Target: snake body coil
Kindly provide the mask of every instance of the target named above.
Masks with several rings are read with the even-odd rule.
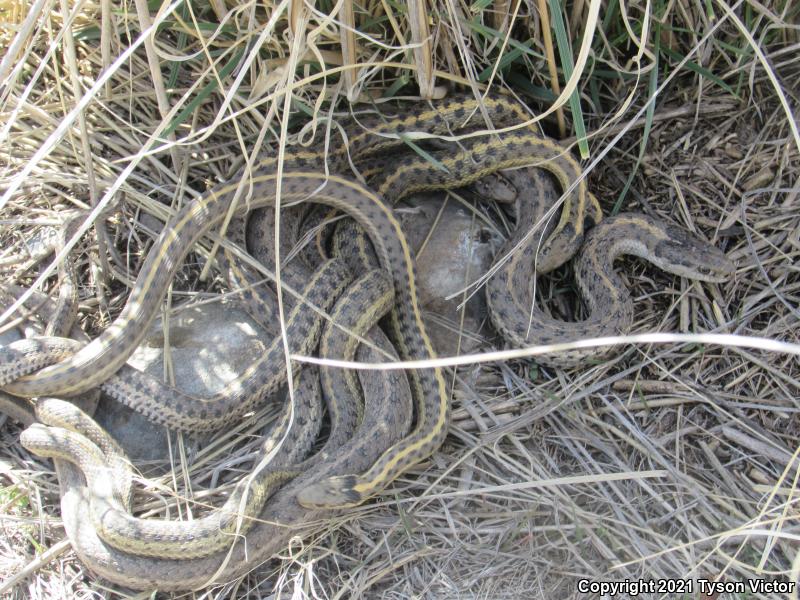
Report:
[[[405,241],[399,222],[379,197],[360,185],[344,177],[300,170],[305,161],[318,161],[319,156],[299,154],[286,161],[289,168],[280,178],[270,168],[243,177],[243,181],[218,187],[205,196],[190,203],[168,224],[144,263],[124,309],[114,323],[96,339],[67,360],[20,379],[6,388],[14,394],[34,396],[74,394],[113,377],[141,340],[155,315],[161,299],[182,258],[199,238],[223,217],[244,183],[248,192],[248,209],[272,205],[277,195],[283,203],[312,200],[346,212],[366,230],[384,268],[390,272],[395,286],[396,304],[390,319],[395,339],[403,359],[423,359],[434,357],[418,307],[413,254]],[[444,439],[448,423],[449,401],[442,376],[438,369],[421,369],[409,373],[417,403],[417,427],[409,438],[388,452],[364,475],[353,475],[335,482],[339,498],[328,500],[339,505],[357,504],[376,492],[407,468],[430,454]],[[567,184],[580,176],[577,164],[554,143],[529,132],[510,141],[497,138],[477,144],[470,152],[470,160],[480,161],[481,169],[467,169],[467,158],[458,159],[450,167],[455,176],[465,182],[498,168],[527,163],[538,159],[522,153],[524,149],[547,155],[553,160],[541,162]],[[216,426],[225,424],[225,418],[235,413],[215,404],[208,410],[179,400],[170,403],[176,410],[169,422],[179,427],[181,414],[200,424],[213,416]],[[379,188],[390,196],[399,197],[413,190],[432,187],[431,183],[419,178],[420,186],[398,187],[398,179],[391,179]],[[585,185],[582,181],[566,215],[587,210]],[[144,404],[152,397],[152,389],[137,394],[137,403]],[[406,174],[418,176],[423,172],[414,166],[406,168]],[[462,106],[449,113],[460,119],[466,108]],[[455,184],[449,179],[436,185],[450,186]],[[354,138],[353,145],[357,151],[361,142]],[[132,385],[122,390],[138,391]],[[577,239],[574,227],[569,236]]]
[[[223,219],[233,202],[248,209],[308,201],[324,204],[352,216],[366,232],[382,268],[389,273],[395,303],[388,320],[402,360],[434,358],[418,304],[414,256],[386,199],[393,202],[414,191],[461,186],[500,169],[534,165],[550,172],[564,191],[562,199],[551,192],[521,199],[532,211],[519,210],[519,233],[562,201],[561,216],[545,240],[534,242],[516,234],[504,252],[510,258],[486,286],[492,319],[498,329],[514,344],[521,345],[625,332],[630,326],[631,307],[627,293],[612,268],[613,258],[622,253],[634,253],[678,274],[706,281],[721,281],[733,271],[723,254],[676,228],[642,215],[625,214],[594,227],[583,247],[576,275],[592,316],[574,325],[555,321],[533,307],[531,282],[536,272],[551,270],[569,259],[581,243],[587,226],[602,219],[597,200],[587,191],[577,163],[562,147],[527,130],[475,138],[446,153],[432,147],[433,163],[414,156],[401,158],[394,167],[372,153],[388,151],[419,128],[427,135],[445,134],[477,108],[477,102],[461,100],[384,122],[364,118],[364,130],[350,136],[349,155],[378,193],[344,176],[319,172],[320,153],[297,152],[286,158],[284,171],[277,173],[274,159],[187,204],[168,224],[147,257],[122,313],[104,333],[66,360],[3,385],[5,390],[24,396],[70,395],[100,385],[129,399],[139,410],[185,431],[217,428],[232,421],[241,411],[231,410],[231,403],[245,404],[245,400],[227,392],[198,407],[193,399],[173,395],[172,409],[163,409],[153,398],[162,388],[127,381],[125,361],[147,332],[169,283],[185,255],[202,236]],[[73,517],[93,512],[96,531],[85,531],[79,523],[67,524],[77,548],[97,569],[118,581],[152,582],[165,589],[185,589],[214,574],[220,554],[201,558],[198,546],[213,539],[213,549],[224,547],[230,534],[246,532],[232,507],[227,506],[201,525],[143,525],[125,513],[129,510],[100,468],[95,467],[99,483],[90,481],[90,493],[80,492],[74,471],[58,462],[67,490],[63,509]],[[312,511],[359,504],[394,480],[402,472],[430,455],[444,441],[449,421],[450,403],[441,370],[427,367],[408,372],[416,413],[416,425],[410,434],[369,463],[343,459],[334,448],[319,463],[331,465],[333,477],[305,479],[290,486],[302,507],[260,507],[280,474],[258,480],[255,490],[257,502],[246,507],[246,519],[278,513],[279,520],[300,510]],[[317,273],[301,295],[315,309],[328,310],[337,296],[349,286],[349,278],[333,261]],[[308,317],[304,302],[297,302],[289,316],[291,352],[308,353],[315,344],[321,324]],[[273,390],[283,381],[273,365],[280,365],[284,347],[276,342],[269,358],[252,365],[241,379],[253,383],[247,390]],[[58,458],[70,435],[47,444],[42,427],[35,427],[24,442]],[[486,100],[488,115],[503,120],[525,117],[519,108],[505,100]],[[81,444],[72,458],[85,471],[103,460],[107,453]],[[109,498],[110,522],[100,522],[91,496]],[[193,560],[155,562],[157,556],[188,547]],[[587,358],[587,353],[556,355],[552,364],[572,365]],[[108,542],[138,555],[128,558],[95,537],[101,531]],[[266,529],[259,523],[245,537],[263,541]],[[376,318],[377,300],[365,312],[364,324]],[[351,413],[335,417],[351,430],[355,422]],[[337,172],[345,161],[340,152],[331,159]],[[332,386],[355,388],[352,378]],[[239,269],[231,260],[228,270]]]

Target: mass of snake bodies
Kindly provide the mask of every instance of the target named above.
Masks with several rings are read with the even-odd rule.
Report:
[[[433,367],[361,379],[334,369],[303,369],[293,382],[295,401],[263,444],[263,459],[237,486],[226,503],[199,520],[181,522],[139,519],[130,513],[131,469],[118,447],[85,413],[49,397],[72,397],[99,388],[157,422],[187,432],[217,429],[236,420],[286,383],[283,340],[277,340],[227,388],[212,398],[193,398],[124,365],[152,323],[174,274],[193,245],[225,218],[232,205],[251,210],[281,204],[324,205],[353,219],[357,225],[328,245],[316,235],[316,248],[286,270],[286,329],[292,352],[343,358],[354,356],[360,339],[367,335],[388,353],[392,348],[375,327],[382,316],[393,347],[402,360],[434,358],[418,301],[414,255],[390,206],[411,192],[463,186],[502,169],[531,166],[531,184],[516,195],[517,231],[499,255],[496,273],[487,282],[487,297],[492,323],[513,345],[524,346],[628,332],[632,321],[631,298],[611,266],[618,254],[636,254],[673,273],[703,281],[723,281],[734,268],[721,252],[679,228],[642,214],[623,214],[604,220],[597,201],[588,191],[579,166],[568,151],[530,129],[472,137],[453,144],[417,142],[424,152],[402,152],[403,138],[419,132],[434,135],[474,131],[479,114],[498,127],[527,119],[522,107],[503,98],[455,99],[430,105],[402,106],[395,117],[367,116],[347,131],[347,144],[334,153],[291,152],[284,156],[280,178],[274,158],[186,204],[165,226],[141,268],[124,309],[110,327],[89,344],[53,337],[22,341],[0,349],[0,389],[17,399],[0,398],[0,405],[20,412],[20,398],[36,398],[36,422],[22,434],[22,443],[34,453],[54,458],[62,488],[62,517],[74,550],[91,569],[119,584],[141,589],[184,590],[232,579],[277,552],[296,529],[336,509],[360,504],[435,451],[446,437],[451,404],[441,370]],[[535,275],[563,264],[578,253],[575,275],[590,316],[574,324],[554,320],[534,306],[531,283]],[[246,267],[226,250],[218,260],[235,288],[253,279]],[[603,350],[591,349],[542,357],[544,364],[575,367]],[[320,453],[307,457],[318,431],[321,394],[331,420],[330,434]],[[268,292],[242,291],[260,318],[273,318],[274,299]],[[249,250],[270,268],[272,242],[247,241]],[[230,239],[243,244],[248,221],[238,218],[231,224]],[[320,223],[320,211],[302,211],[293,235],[299,237],[303,222]],[[390,360],[387,355],[373,351],[369,360]],[[250,219],[267,221],[268,210]]]

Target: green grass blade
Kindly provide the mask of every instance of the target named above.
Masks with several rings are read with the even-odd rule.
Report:
[[[567,34],[559,0],[548,0],[551,13],[550,17],[551,25],[554,31],[565,81],[569,80],[573,72],[574,58]],[[581,157],[585,159],[589,157],[589,150],[586,135],[586,130],[581,108],[578,88],[569,97],[570,108],[572,113],[575,132],[578,139],[578,145]]]

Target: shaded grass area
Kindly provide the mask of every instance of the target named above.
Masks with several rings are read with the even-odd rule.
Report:
[[[635,298],[637,331],[715,331],[798,343],[800,232],[797,31],[797,5],[789,2],[683,2],[631,5],[623,2],[525,3],[478,1],[472,4],[375,2],[336,12],[334,3],[226,4],[218,2],[173,5],[43,2],[28,7],[2,2],[0,116],[0,261],[6,281],[53,291],[58,283],[30,243],[74,210],[97,211],[107,234],[83,236],[75,259],[80,279],[81,325],[94,335],[116,316],[157,229],[187,198],[235,175],[247,161],[274,155],[281,135],[291,144],[320,141],[327,125],[345,120],[352,111],[395,111],[383,98],[446,95],[449,89],[511,93],[528,106],[548,134],[563,140],[585,160],[591,188],[609,213],[627,209],[657,214],[704,236],[738,262],[735,279],[720,285],[691,284],[634,261],[625,261],[626,280]],[[577,580],[776,577],[797,580],[797,421],[800,364],[792,354],[689,344],[627,347],[616,359],[568,371],[545,369],[525,359],[460,370],[449,440],[431,459],[398,480],[380,499],[332,521],[241,581],[203,593],[207,596],[501,598],[577,596]],[[58,489],[50,463],[34,459],[18,445],[19,426],[7,420],[0,431],[0,588],[11,597],[128,596],[96,579],[72,554],[59,522]],[[170,493],[190,506],[210,471],[249,447],[221,433],[221,451],[198,463],[176,451],[173,470],[151,488],[178,486]],[[221,289],[215,281],[200,281],[196,259],[177,278],[172,302],[199,302]],[[549,307],[558,315],[580,316],[568,268],[544,285]],[[187,487],[182,462],[196,482]]]

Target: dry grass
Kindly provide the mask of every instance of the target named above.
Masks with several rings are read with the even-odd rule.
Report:
[[[281,135],[293,144],[303,123],[323,125],[334,106],[346,114],[349,102],[423,90],[431,98],[455,84],[513,92],[540,115],[560,112],[563,120],[544,118],[545,130],[579,136],[592,188],[608,212],[619,208],[659,213],[703,235],[738,261],[736,279],[718,286],[690,284],[630,261],[627,278],[636,299],[637,331],[709,331],[781,340],[797,350],[800,315],[800,197],[800,142],[796,120],[799,84],[797,7],[790,2],[677,2],[649,4],[577,2],[542,19],[543,3],[371,2],[337,14],[329,1],[312,7],[299,2],[166,4],[156,13],[142,1],[120,4],[42,0],[28,5],[0,1],[0,140],[1,260],[19,255],[25,241],[75,208],[107,214],[107,237],[91,238],[80,255],[82,325],[95,334],[118,313],[157,224],[206,184],[231,178],[244,163],[273,152]],[[474,368],[461,367],[450,437],[432,459],[400,479],[379,501],[357,509],[238,583],[197,594],[205,597],[574,598],[578,579],[720,578],[732,582],[760,576],[798,580],[797,455],[800,366],[796,354],[699,344],[638,345],[607,362],[571,371],[543,370],[525,358]],[[17,444],[20,427],[8,420],[0,431],[0,590],[10,597],[129,596],[95,578],[72,554],[59,523],[57,486],[49,463],[35,460]],[[171,301],[197,300],[213,289],[190,265],[181,272]],[[41,273],[9,259],[3,263],[5,281],[53,286],[52,268]],[[554,309],[572,313],[571,297],[560,294],[570,281],[554,281]],[[226,458],[221,452],[191,474],[201,478]],[[540,24],[552,26],[555,50],[545,48]],[[423,23],[430,33],[421,37],[409,23]],[[551,91],[554,72],[563,91]],[[140,35],[158,25],[156,37]]]

